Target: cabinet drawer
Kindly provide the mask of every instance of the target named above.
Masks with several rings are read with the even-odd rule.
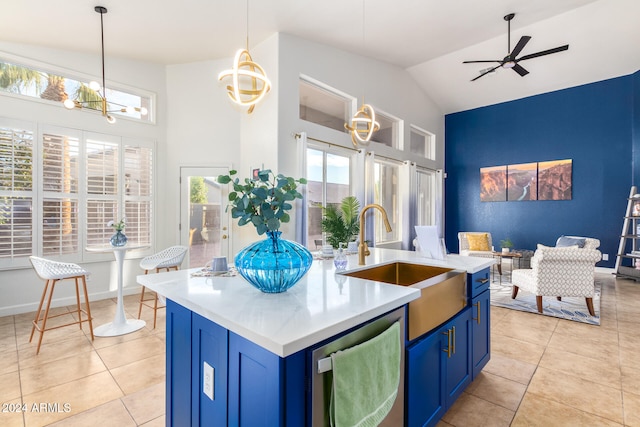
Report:
[[[469,289],[468,293],[468,297],[471,299],[477,296],[483,292],[489,289],[490,283],[490,269],[486,268],[478,272],[468,275],[468,281],[467,281]]]

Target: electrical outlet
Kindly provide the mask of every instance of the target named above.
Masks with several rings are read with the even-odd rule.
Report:
[[[205,361],[203,364],[203,393],[207,396],[212,400],[214,400],[214,368]]]
[[[602,260],[604,261],[608,261],[609,259],[609,255],[607,254],[602,254]]]

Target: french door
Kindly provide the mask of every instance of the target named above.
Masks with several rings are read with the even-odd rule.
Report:
[[[226,185],[219,185],[216,177],[221,174],[228,174],[230,168],[222,167],[181,167],[180,172],[180,238],[181,244],[189,248],[187,263],[189,268],[202,267],[215,256],[228,256],[230,243],[229,222],[226,210],[228,190]]]

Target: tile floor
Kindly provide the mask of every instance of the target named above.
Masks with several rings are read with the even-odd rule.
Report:
[[[442,427],[507,426],[640,426],[640,303],[640,284],[626,280],[616,280],[611,274],[597,273],[603,281],[601,309],[603,322],[599,327],[496,307],[492,307],[492,359],[481,374],[467,389],[438,425]],[[26,412],[0,412],[0,426],[91,426],[104,424],[105,419],[113,426],[164,426],[164,310],[160,310],[157,329],[146,328],[121,337],[88,339],[85,332],[73,326],[45,333],[40,355],[35,355],[35,344],[28,343],[32,313],[0,318],[0,401],[4,410],[23,406]],[[115,308],[115,300],[109,299],[91,303],[95,326],[111,321]],[[137,315],[137,295],[125,297],[125,309],[130,317]],[[151,325],[152,310],[143,310],[143,318]]]

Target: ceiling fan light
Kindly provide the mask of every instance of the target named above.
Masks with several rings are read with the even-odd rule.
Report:
[[[512,61],[508,61],[502,64],[502,66],[503,68],[508,69],[513,68],[516,64],[516,62]]]

